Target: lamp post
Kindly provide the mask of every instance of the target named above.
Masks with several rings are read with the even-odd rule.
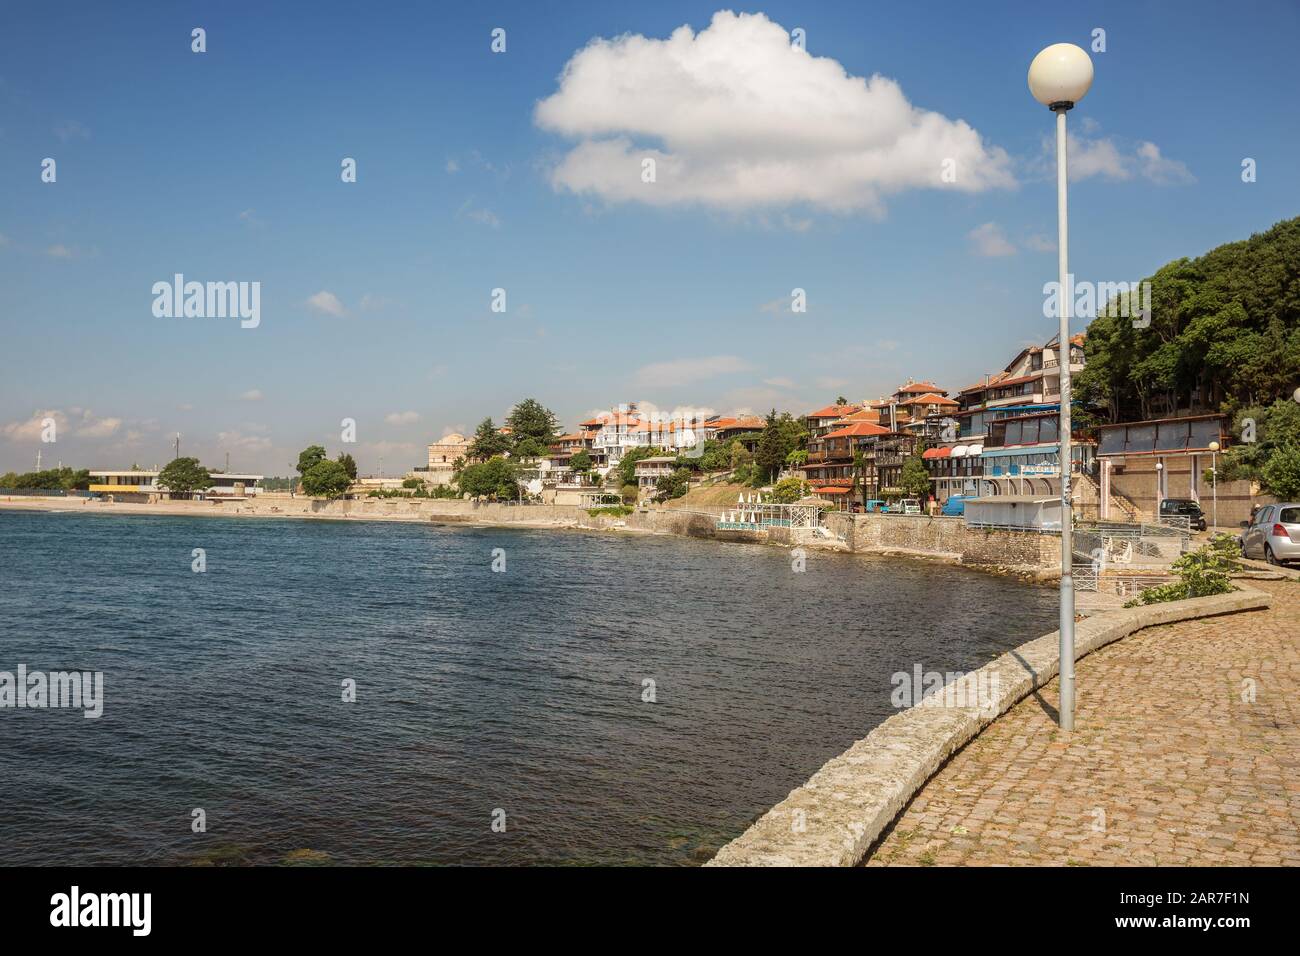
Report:
[[[1213,501],[1212,522],[1213,527],[1217,528],[1217,452],[1221,445],[1216,441],[1212,441],[1208,447],[1212,454],[1212,464],[1211,468]],[[1212,537],[1215,532],[1211,532]]]
[[[1032,96],[1056,114],[1058,226],[1059,307],[1058,365],[1060,372],[1060,403],[1059,422],[1061,489],[1061,539],[1059,707],[1059,726],[1064,731],[1072,731],[1074,722],[1075,687],[1074,678],[1074,592],[1072,574],[1071,430],[1070,353],[1069,322],[1073,288],[1068,269],[1067,158],[1066,114],[1089,90],[1093,77],[1093,67],[1086,52],[1073,44],[1058,43],[1044,49],[1032,61],[1027,75]]]

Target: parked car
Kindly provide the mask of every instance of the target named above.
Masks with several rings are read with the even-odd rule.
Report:
[[[940,513],[945,516],[964,516],[965,502],[973,499],[978,496],[970,495],[953,495],[946,500]]]
[[[865,502],[864,510],[867,512],[884,512],[887,508],[887,502],[877,499],[870,499]]]
[[[1189,528],[1199,531],[1205,531],[1207,527],[1205,515],[1198,502],[1192,499],[1163,499],[1159,506],[1159,517],[1187,517],[1189,521]]]
[[[1264,560],[1274,565],[1294,561],[1300,561],[1300,502],[1289,502],[1260,507],[1240,537],[1242,554],[1247,558]]]

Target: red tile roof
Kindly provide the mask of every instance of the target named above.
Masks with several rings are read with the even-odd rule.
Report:
[[[926,381],[927,382],[911,383],[900,387],[895,391],[899,394],[906,394],[936,392],[941,391],[938,386],[930,382]]]
[[[807,414],[805,418],[834,418],[843,416],[860,410],[862,406],[852,403],[844,405],[831,405],[817,411]]]
[[[936,393],[928,393],[915,398],[908,400],[906,404],[910,405],[917,404],[927,404],[947,406],[957,406],[957,402]]]
[[[869,422],[856,422],[828,433],[822,437],[826,439],[841,437],[855,437],[876,436],[890,433],[889,429]]]

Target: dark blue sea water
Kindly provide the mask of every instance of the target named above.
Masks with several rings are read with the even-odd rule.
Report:
[[[9,864],[276,863],[299,860],[354,864],[697,864],[890,713],[890,674],[914,668],[969,669],[1055,625],[1054,591],[947,566],[811,553],[805,573],[792,573],[789,552],[773,548],[663,537],[351,522],[51,514],[0,511],[0,670],[96,670],[104,673],[104,713],[97,721],[70,710],[0,709],[0,845]],[[206,549],[207,572],[191,571],[193,548]],[[344,679],[356,680],[357,702],[341,701]],[[206,833],[191,831],[193,809],[206,812]],[[496,548],[505,549],[506,572],[490,570]],[[642,702],[646,679],[655,681],[656,703]],[[497,809],[505,811],[505,833],[490,828]]]

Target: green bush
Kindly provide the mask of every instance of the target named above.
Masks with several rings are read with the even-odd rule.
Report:
[[[1179,580],[1168,584],[1146,589],[1135,599],[1126,603],[1124,607],[1134,607],[1184,599],[1228,593],[1234,590],[1229,574],[1240,568],[1238,544],[1231,536],[1217,533],[1209,543],[1178,558],[1171,566]]]
[[[635,510],[634,508],[621,505],[615,506],[607,506],[587,509],[587,513],[593,517],[603,516],[620,517],[632,514]]]

